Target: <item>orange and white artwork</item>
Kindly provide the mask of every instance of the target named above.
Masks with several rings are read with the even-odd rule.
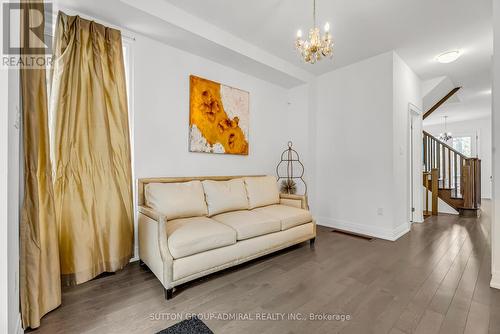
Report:
[[[231,154],[248,155],[249,144],[249,93],[245,91],[192,75],[190,77],[190,129],[189,146],[191,152],[199,152],[225,154]]]

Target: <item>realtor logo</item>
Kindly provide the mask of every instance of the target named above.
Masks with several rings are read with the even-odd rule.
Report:
[[[52,13],[52,3],[38,2],[34,1],[23,4],[19,2],[5,2],[2,4],[3,26],[3,54],[2,65],[12,67],[20,66],[24,67],[41,66],[46,64],[49,56],[52,52],[52,37],[43,38],[46,33],[46,23],[44,17],[44,13]]]
[[[50,54],[52,51],[51,38],[47,38],[44,43],[45,22],[43,13],[52,13],[52,3],[35,2],[31,2],[29,6],[24,6],[20,3],[12,2],[7,2],[2,4],[4,30],[3,43],[3,51],[4,55],[20,55],[21,53],[34,55],[35,54],[41,55]],[[25,23],[21,30],[21,21]]]

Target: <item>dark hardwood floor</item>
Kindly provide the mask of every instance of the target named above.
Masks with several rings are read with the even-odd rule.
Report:
[[[209,319],[204,322],[216,333],[425,333],[500,333],[500,291],[490,288],[490,226],[489,203],[485,202],[481,219],[465,218],[446,215],[430,218],[423,224],[414,224],[410,233],[395,242],[377,240],[369,241],[332,232],[327,228],[319,227],[315,249],[311,250],[306,243],[264,258],[183,286],[174,295],[173,300],[165,301],[161,285],[153,274],[133,263],[121,272],[94,280],[76,287],[63,289],[63,305],[45,317],[40,328],[32,333],[154,333],[179,321],[167,318],[172,314],[202,313],[206,316],[212,313],[230,314],[243,313],[253,317],[257,314],[292,313],[308,317],[312,314],[342,314],[351,316],[350,321],[270,320],[263,321]]]

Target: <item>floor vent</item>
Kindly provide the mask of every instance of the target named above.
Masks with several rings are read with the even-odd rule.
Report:
[[[369,241],[373,241],[375,238],[365,235],[352,232],[338,229],[333,229],[332,232],[335,233],[346,235],[352,237]]]

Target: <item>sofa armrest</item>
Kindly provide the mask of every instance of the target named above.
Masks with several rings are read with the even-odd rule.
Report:
[[[166,221],[166,216],[161,214],[158,212],[148,207],[143,206],[139,206],[138,209],[139,213],[140,213],[158,222],[159,224],[162,220]]]
[[[172,280],[172,267],[173,259],[168,247],[168,238],[166,229],[167,223],[167,217],[164,215],[148,207],[142,206],[138,206],[139,216],[139,256],[142,261],[147,264],[150,269],[161,281],[166,288],[169,288],[169,285]]]
[[[280,204],[297,207],[302,209],[309,210],[307,195],[302,195],[286,194],[280,193]]]

